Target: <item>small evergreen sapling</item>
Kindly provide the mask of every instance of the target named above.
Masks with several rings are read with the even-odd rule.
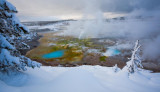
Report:
[[[116,63],[114,67],[113,65],[113,68],[112,68],[115,73],[121,70],[117,65]]]

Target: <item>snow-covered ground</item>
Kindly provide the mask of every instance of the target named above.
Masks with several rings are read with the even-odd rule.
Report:
[[[2,80],[4,76],[5,77],[3,81],[0,81],[0,92],[160,92],[160,73],[151,73],[148,71],[144,70],[138,73],[132,74],[128,77],[127,73],[121,70],[117,72],[114,72],[114,68],[112,67],[93,66],[89,66],[69,67],[48,67],[42,66],[41,68],[31,69],[27,69],[29,70],[23,73],[25,74],[13,74],[10,78],[1,74],[0,75]]]

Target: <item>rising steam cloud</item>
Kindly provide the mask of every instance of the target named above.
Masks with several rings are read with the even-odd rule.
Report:
[[[136,9],[130,13],[125,16],[125,20],[111,20],[108,22],[104,19],[102,11],[100,7],[101,5],[95,0],[93,1],[95,2],[89,3],[86,2],[86,6],[84,9],[84,14],[83,19],[75,22],[71,22],[71,24],[66,32],[64,32],[64,35],[69,35],[74,36],[78,38],[85,38],[89,37],[94,38],[113,37],[117,37],[115,38],[121,37],[126,38],[131,40],[131,41],[139,39],[142,42],[143,46],[143,58],[148,59],[156,60],[160,58],[160,53],[159,49],[160,45],[160,21],[159,14],[160,16],[159,10],[154,10],[150,11],[142,9]]]

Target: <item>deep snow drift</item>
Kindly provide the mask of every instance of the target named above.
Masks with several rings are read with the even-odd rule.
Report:
[[[29,70],[24,73],[26,74],[12,74],[14,75],[9,78],[1,74],[0,75],[2,80],[4,76],[5,82],[1,81],[0,82],[0,92],[159,92],[160,90],[160,73],[150,73],[149,71],[143,70],[142,71],[138,73],[132,74],[128,77],[127,73],[123,71],[114,72],[114,68],[112,67],[92,66],[69,67],[46,67],[42,66],[44,67],[33,69],[27,69]]]

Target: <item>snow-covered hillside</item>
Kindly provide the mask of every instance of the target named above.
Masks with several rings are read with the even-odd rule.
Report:
[[[149,71],[143,70],[138,73],[131,74],[130,76],[125,72],[121,70],[117,72],[114,72],[114,68],[112,67],[93,66],[89,66],[69,67],[46,67],[42,66],[44,67],[33,69],[27,69],[29,70],[24,73],[26,74],[13,74],[10,79],[8,76],[8,78],[4,75],[0,75],[2,79],[5,77],[5,82],[0,81],[0,92],[159,92],[160,90],[160,73],[150,73]]]

